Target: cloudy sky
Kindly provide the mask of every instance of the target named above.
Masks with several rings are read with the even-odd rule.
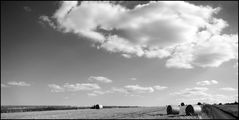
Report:
[[[162,1],[154,2],[119,2],[76,2],[1,2],[1,105],[76,105],[87,106],[99,103],[105,105],[131,105],[154,106],[172,104],[178,104],[182,102],[188,104],[200,102],[214,103],[223,102],[221,103],[238,101],[238,11],[238,2],[227,2],[223,1],[211,2],[207,1],[203,2],[160,2]]]

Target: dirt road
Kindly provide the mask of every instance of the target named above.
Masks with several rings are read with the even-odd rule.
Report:
[[[203,109],[204,109],[204,111],[208,116],[209,117],[213,119],[238,119],[238,117],[234,116],[233,115],[223,111],[216,107],[212,105],[205,105]]]

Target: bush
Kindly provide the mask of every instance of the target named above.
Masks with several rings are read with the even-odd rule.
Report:
[[[197,105],[202,105],[202,103],[200,102],[198,102]]]

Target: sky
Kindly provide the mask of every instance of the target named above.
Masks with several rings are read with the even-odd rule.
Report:
[[[106,2],[88,1],[78,2],[74,1],[62,2],[31,2],[1,1],[1,105],[70,105],[89,106],[94,104],[113,105],[161,106],[172,104],[179,105],[182,101],[186,104],[196,104],[197,102],[214,103],[222,103],[238,101],[238,5],[238,1],[196,1],[192,2],[174,1],[160,1],[156,2],[142,1],[128,1]]]

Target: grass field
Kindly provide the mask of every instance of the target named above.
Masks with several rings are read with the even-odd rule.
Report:
[[[196,116],[187,116],[171,115],[167,115],[166,112],[166,107],[140,107],[138,108],[119,108],[99,109],[87,109],[67,110],[61,110],[45,111],[25,112],[5,113],[1,113],[1,119],[16,119],[14,118],[23,119],[72,119],[131,119],[129,118],[138,119],[187,119],[198,119],[198,117]]]
[[[1,119],[223,119],[221,118],[229,119],[229,118],[233,119],[238,118],[238,105],[204,105],[202,113],[198,116],[171,115],[167,115],[166,108],[167,107],[149,107],[127,106],[106,106],[105,105],[103,109],[90,109],[90,107],[63,106],[1,106]]]
[[[31,105],[33,106],[23,106],[7,105],[3,105],[5,106],[1,106],[1,113],[5,113],[20,112],[25,112],[38,111],[42,111],[57,110],[67,110],[82,109],[89,109],[92,107],[88,106],[49,106],[43,105],[37,106]],[[135,108],[139,106],[137,106],[104,106],[104,108]]]
[[[216,107],[224,111],[225,112],[226,112],[233,115],[233,116],[238,117],[238,104],[234,105],[217,105]]]

